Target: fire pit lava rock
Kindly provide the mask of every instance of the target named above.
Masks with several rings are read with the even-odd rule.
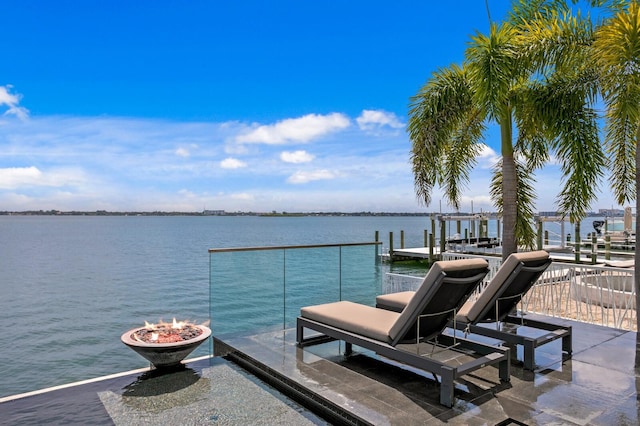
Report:
[[[179,366],[182,360],[186,357],[211,335],[211,331],[206,325],[179,323],[174,320],[172,324],[168,323],[152,324],[130,330],[121,335],[121,341],[149,361],[157,368],[169,368]]]

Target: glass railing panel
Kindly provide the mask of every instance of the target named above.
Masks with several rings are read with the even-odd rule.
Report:
[[[257,250],[255,251],[239,251],[219,252],[210,255],[210,293],[211,327],[214,335],[231,334],[245,334],[251,331],[272,329],[278,327],[282,327],[284,275],[284,250]]]
[[[382,275],[379,259],[379,243],[365,243],[361,244],[271,247],[239,249],[210,249],[210,294],[211,326],[215,336],[234,335],[248,335],[266,331],[294,327],[301,307],[343,300],[349,300],[370,305],[374,303],[376,294],[380,292]]]
[[[375,297],[381,293],[383,272],[379,256],[380,247],[377,245],[359,245],[355,246],[341,246],[341,263],[340,267],[341,275],[341,292],[340,299],[372,306],[375,304]]]
[[[336,246],[328,247],[302,248],[287,249],[285,254],[286,258],[285,272],[286,276],[284,291],[285,297],[286,315],[285,324],[286,328],[295,326],[295,320],[299,316],[301,307],[332,302],[340,299],[340,248]]]

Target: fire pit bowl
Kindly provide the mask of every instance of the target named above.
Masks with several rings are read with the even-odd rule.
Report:
[[[194,337],[179,341],[166,342],[158,341],[145,341],[136,336],[140,333],[148,333],[149,327],[141,327],[130,330],[121,335],[121,339],[124,344],[128,346],[149,361],[157,368],[169,368],[179,366],[182,360],[186,357],[211,335],[211,329],[204,325],[189,325],[193,329],[200,330],[200,333]]]

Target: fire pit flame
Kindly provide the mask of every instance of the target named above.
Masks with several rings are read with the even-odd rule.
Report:
[[[200,325],[187,321],[178,321],[174,318],[171,323],[161,321],[155,325],[145,321],[145,326],[128,331],[121,336],[121,341],[147,359],[158,368],[179,365],[180,361],[211,335],[211,331],[207,326],[209,321]]]
[[[198,336],[202,331],[196,324],[188,321],[177,321],[174,317],[172,322],[165,322],[161,320],[155,324],[145,321],[145,326],[136,331],[133,335],[134,339],[141,342],[152,343],[172,343],[190,340]]]

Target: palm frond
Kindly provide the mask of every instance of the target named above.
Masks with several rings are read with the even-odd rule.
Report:
[[[499,121],[507,114],[509,93],[513,82],[521,74],[522,66],[518,59],[518,47],[515,41],[517,34],[515,28],[507,24],[498,25],[492,23],[489,36],[478,34],[473,36],[470,45],[466,51],[466,65],[469,71],[469,80],[472,84],[473,101],[487,111],[489,119]]]
[[[458,207],[460,202],[460,184],[464,183],[465,175],[464,171],[469,169],[470,164],[455,163],[450,160],[453,140],[472,141],[478,139],[473,136],[474,128],[472,116],[477,116],[482,120],[481,113],[472,108],[471,95],[466,69],[455,65],[434,72],[431,78],[411,100],[409,115],[408,131],[412,144],[412,160],[416,193],[422,203],[428,205],[431,201],[431,192],[436,185],[444,185],[450,202],[454,207]],[[462,173],[455,177],[449,168],[453,166]],[[462,150],[466,145],[462,144],[455,149]],[[464,137],[465,131],[471,132],[469,137]]]
[[[594,58],[601,73],[601,82],[604,101],[607,108],[606,117],[606,144],[611,163],[615,170],[610,179],[617,201],[622,204],[637,198],[635,186],[636,172],[635,154],[636,150],[638,126],[640,122],[640,5],[635,1],[631,1],[626,8],[620,10],[602,26],[597,30],[593,50]]]

